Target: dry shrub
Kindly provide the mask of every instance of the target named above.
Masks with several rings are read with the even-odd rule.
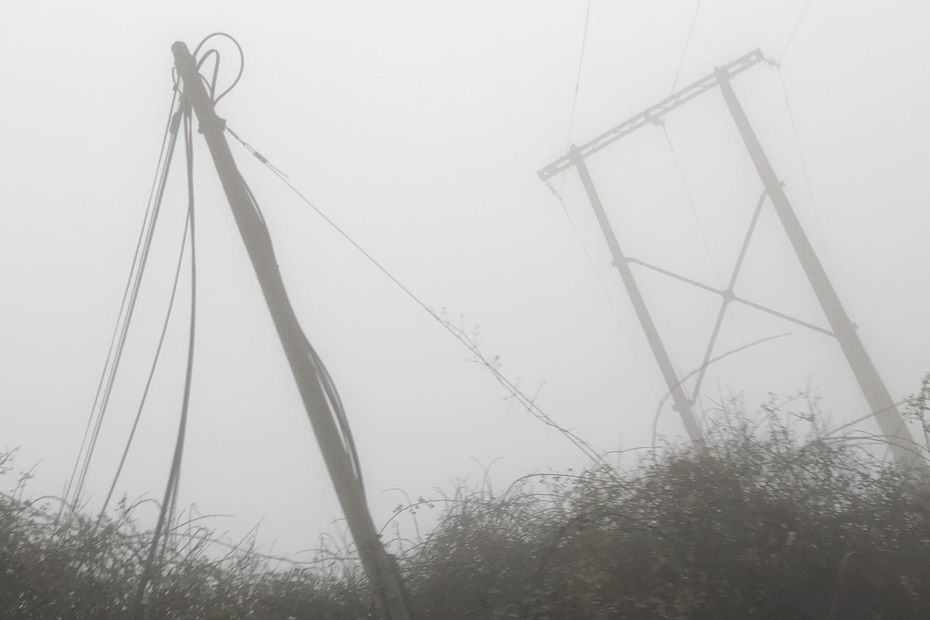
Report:
[[[675,445],[649,452],[632,467],[597,466],[585,471],[525,476],[500,493],[487,482],[473,488],[463,484],[449,495],[400,506],[394,520],[416,520],[416,511],[436,507],[441,515],[430,532],[390,541],[419,619],[735,618],[896,618],[930,618],[930,491],[924,479],[882,462],[879,439],[859,433],[838,437],[823,431],[814,405],[799,413],[771,403],[751,417],[734,400],[708,414],[709,450],[701,457]],[[176,524],[146,604],[152,618],[377,618],[357,564],[342,547],[321,548],[317,558],[300,567],[259,553],[251,539],[218,552],[215,536],[192,519]],[[0,618],[127,618],[149,533],[136,530],[132,506],[122,505],[116,516],[99,523],[78,515],[56,520],[54,503],[25,502],[16,493],[0,499]],[[924,424],[929,400],[926,380],[907,413]]]

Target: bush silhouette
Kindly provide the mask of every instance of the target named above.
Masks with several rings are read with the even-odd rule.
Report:
[[[440,512],[438,524],[412,541],[389,541],[419,619],[585,619],[616,618],[719,619],[723,618],[900,619],[930,617],[930,489],[925,478],[881,462],[881,439],[860,433],[837,437],[823,431],[816,412],[791,412],[770,404],[751,417],[733,402],[708,416],[709,450],[700,456],[675,445],[647,451],[634,466],[623,468],[604,464],[582,471],[525,476],[500,493],[486,485],[458,487],[452,494],[399,507],[394,520],[416,518],[415,512],[435,505]],[[149,534],[137,529],[132,506],[122,505],[116,515],[99,523],[78,514],[57,519],[53,502],[28,502],[17,493],[0,497],[0,618],[127,618]],[[345,550],[322,550],[315,562],[302,566],[287,565],[258,552],[251,541],[219,548],[212,534],[190,520],[175,525],[145,604],[150,618],[374,618],[378,616],[358,566]],[[922,400],[915,398],[908,413],[922,422],[928,401],[925,381]]]

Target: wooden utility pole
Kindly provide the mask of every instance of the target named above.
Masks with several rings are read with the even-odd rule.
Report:
[[[393,562],[384,549],[368,509],[361,482],[346,451],[316,366],[308,353],[308,345],[286,291],[276,260],[270,236],[234,160],[225,136],[225,121],[215,114],[213,102],[201,80],[195,60],[183,41],[171,45],[177,71],[183,83],[183,95],[193,107],[242,238],[262,290],[276,330],[316,437],[366,574],[388,620],[409,620],[411,615],[404,597],[399,575]]]

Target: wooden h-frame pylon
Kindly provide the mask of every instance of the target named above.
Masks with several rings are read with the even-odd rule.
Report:
[[[554,175],[574,167],[577,171],[639,321],[686,430],[697,451],[704,450],[704,436],[692,407],[699,393],[707,364],[711,359],[726,312],[731,303],[739,303],[836,338],[896,461],[905,467],[923,469],[925,465],[908,428],[871,360],[788,199],[784,189],[765,153],[731,85],[733,77],[763,62],[771,63],[758,49],[722,67],[580,146],[571,145],[568,153],[539,171],[540,178],[547,183]],[[625,255],[595,186],[585,159],[643,127],[661,122],[667,113],[703,94],[718,87],[763,185],[763,190],[740,250],[736,265],[726,288],[721,290],[654,265]],[[772,204],[830,326],[829,330],[736,296],[734,287],[766,198]],[[721,303],[693,392],[689,397],[676,373],[631,269],[635,264],[719,295]]]

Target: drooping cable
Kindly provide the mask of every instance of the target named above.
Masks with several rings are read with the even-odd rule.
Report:
[[[220,54],[215,50],[211,50],[204,54],[198,63],[198,67],[211,53],[216,54],[216,64],[214,70],[213,83],[213,87],[210,91],[214,106],[235,88],[241,79],[244,71],[245,61],[244,51],[238,41],[226,32],[215,32],[204,37],[196,47],[192,54],[194,58],[197,58],[199,52],[209,40],[217,37],[227,39],[233,43],[239,56],[240,64],[236,76],[227,88],[221,92],[217,97],[215,94],[215,88],[219,64]]]
[[[343,449],[351,464],[355,476],[364,495],[364,488],[361,467],[355,443],[342,401],[331,375],[320,357],[310,343],[305,334],[302,334],[308,357],[315,369],[315,374],[326,402],[318,404],[328,410],[334,418],[343,445]],[[219,96],[215,95],[221,56],[217,50],[211,48],[196,61],[199,70],[211,55],[215,58],[212,79],[207,80],[201,76],[207,86],[214,106],[237,85],[243,73],[245,61],[243,50],[236,39],[224,32],[216,32],[205,37],[194,50],[193,55],[196,59],[200,51],[211,38],[220,37],[230,40],[236,47],[239,57],[239,70],[234,80]],[[240,176],[240,180],[247,193],[252,207],[263,229],[260,231],[265,238],[268,247],[273,254],[273,246],[262,211],[255,197],[244,178]],[[249,151],[283,178],[287,176],[272,165],[253,149]],[[172,504],[169,514],[173,513],[174,508]]]
[[[330,373],[303,331],[302,336],[307,354],[315,370],[315,374],[326,401],[319,404],[333,415],[341,438],[343,449],[349,459],[360,487],[364,492],[362,470],[354,439],[345,411],[343,403]],[[240,176],[240,181],[245,188],[251,204],[262,227],[260,232],[265,238],[269,250],[274,253],[273,245],[264,215],[258,202],[245,179]],[[265,159],[253,148],[250,152],[261,160]],[[265,163],[271,168],[277,170],[269,163]],[[232,134],[232,129],[226,128]]]
[[[169,512],[176,504],[187,429],[196,334],[196,293],[197,289],[196,252],[196,238],[193,173],[193,137],[190,106],[185,106],[184,127],[188,199],[188,227],[190,239],[190,267],[191,281],[190,322],[185,380],[181,411],[173,456],[167,484],[139,583],[136,592],[133,608],[133,617],[142,619],[144,597],[148,585],[153,576],[154,565]]]
[[[360,487],[364,492],[364,486],[361,466],[354,439],[345,411],[343,403],[331,375],[320,357],[310,342],[305,333],[301,333],[307,354],[315,370],[315,374],[325,398],[326,402],[320,404],[323,408],[331,412],[334,418],[341,438],[343,449],[349,459]],[[251,204],[262,227],[260,231],[265,238],[268,247],[273,254],[273,245],[264,215],[258,202],[245,179],[240,176],[240,181],[245,188]],[[263,157],[252,148],[251,153],[261,160]],[[227,126],[227,132],[234,133]],[[268,163],[269,168],[277,170]]]
[[[800,27],[810,8],[813,0],[807,0],[795,23],[791,32],[778,58],[779,62],[783,60],[787,52],[794,41],[800,29]]]
[[[188,210],[182,235],[182,242],[179,250],[176,268],[169,300],[159,339],[155,351],[148,375],[132,426],[123,449],[120,460],[97,519],[98,524],[105,515],[124,467],[131,447],[137,431],[158,364],[173,310],[186,251],[191,214]]]
[[[94,427],[79,477],[77,482],[71,509],[75,510],[79,503],[79,497],[84,487],[92,459],[106,414],[130,327],[146,267],[154,233],[163,200],[172,155],[177,137],[177,130],[173,131],[164,173],[157,192],[150,222],[139,258],[138,266],[131,290],[124,319],[115,351],[113,364],[107,378]]]
[[[176,90],[172,97],[156,168],[137,242],[107,354],[74,466],[64,491],[59,517],[66,506],[73,511],[78,505],[87,469],[92,458],[105,406],[100,403],[105,393],[104,402],[108,401],[108,390],[119,364],[126,333],[138,292],[137,287],[144,269],[148,252],[146,247],[151,241],[151,234],[155,225],[176,141],[178,124],[177,95]]]
[[[168,310],[150,371],[134,421],[117,469],[98,518],[98,522],[105,513],[124,465],[135,434],[152,380],[164,340],[165,334],[173,305],[180,272],[191,214],[189,213],[186,221],[184,234]],[[223,36],[233,41],[240,53],[240,67],[237,75],[232,84],[218,97],[216,91],[221,58],[219,52],[214,49],[209,50],[198,60],[198,67],[202,67],[212,56],[214,60],[212,79],[206,82],[211,98],[216,102],[235,87],[241,77],[244,65],[244,57],[238,43],[231,37],[223,33],[215,33],[203,39],[198,46],[198,51],[213,36]],[[182,112],[179,108],[169,120],[168,126],[172,129],[172,135],[175,140],[180,123]],[[163,173],[156,203],[160,204],[169,170],[167,166]],[[101,415],[96,423],[93,443],[95,445],[102,419]],[[79,487],[81,489],[89,462],[87,458]],[[175,87],[172,108],[177,97],[177,80],[175,75]],[[107,382],[112,390],[113,373]],[[108,392],[106,391],[105,402],[109,400]],[[173,152],[173,142],[169,150]],[[150,243],[151,233],[148,237]],[[166,138],[168,129],[166,126]]]
[[[95,418],[97,407],[113,354],[136,268],[141,247],[149,223],[149,218],[157,187],[162,176],[162,168],[166,154],[170,131],[175,111],[174,109],[177,98],[177,91],[175,91],[170,105],[158,158],[146,208],[140,228],[133,257],[127,277],[118,314],[113,329],[104,365],[101,371],[93,402],[88,418],[73,469],[63,495],[62,510],[66,504],[76,478],[91,427]]]
[[[363,492],[364,499],[364,482],[361,465],[353,435],[345,411],[343,403],[331,375],[320,357],[304,334],[304,340],[308,355],[314,366],[330,408],[335,418],[341,437],[344,450],[349,458],[352,465],[354,474]]]
[[[379,261],[356,241],[321,209],[295,186],[283,172],[244,140],[227,124],[226,128],[227,132],[270,171],[293,193],[357,251],[371,264],[386,277],[406,296],[450,334],[476,358],[492,375],[498,383],[517,399],[527,412],[543,423],[559,432],[594,463],[603,464],[605,460],[588,443],[570,430],[554,421],[538,404],[535,399],[521,390],[518,385],[505,376],[496,365],[484,355],[465,333],[453,326],[423,301]]]

